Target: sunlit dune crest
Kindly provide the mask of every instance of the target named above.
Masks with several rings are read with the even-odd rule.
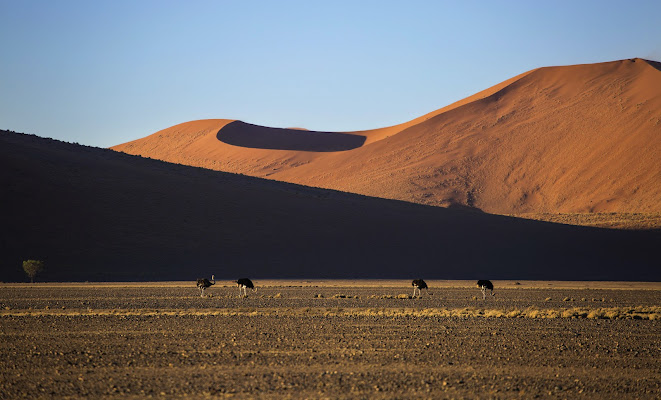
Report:
[[[182,164],[379,197],[439,206],[457,206],[473,208],[492,213],[511,214],[526,213],[661,212],[661,71],[658,63],[641,59],[632,59],[605,63],[541,68],[524,73],[467,98],[403,124],[373,130],[350,132],[321,132],[261,127],[240,121],[220,120],[195,121],[177,125],[141,139],[112,147],[116,150]]]

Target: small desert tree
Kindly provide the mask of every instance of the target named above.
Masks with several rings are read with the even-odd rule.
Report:
[[[30,278],[32,283],[34,282],[34,278],[37,274],[43,270],[44,266],[44,262],[39,260],[27,260],[23,262],[23,268],[25,272]]]

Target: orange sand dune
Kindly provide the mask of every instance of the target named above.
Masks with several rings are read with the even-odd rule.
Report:
[[[597,64],[541,68],[527,72],[470,97],[403,124],[374,130],[338,133],[261,127],[239,121],[221,120],[194,121],[165,129],[145,138],[112,147],[116,150],[177,163],[374,196],[432,205],[474,207],[490,213],[625,212],[661,212],[661,68],[658,63],[640,59],[633,59]]]

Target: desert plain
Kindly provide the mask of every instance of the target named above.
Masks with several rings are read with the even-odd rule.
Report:
[[[661,283],[650,282],[494,281],[496,296],[484,298],[472,281],[427,281],[431,289],[414,298],[409,280],[255,280],[258,290],[242,298],[230,280],[218,280],[202,298],[194,282],[115,283],[76,283],[0,284],[0,398],[229,398],[594,398],[658,398],[661,388]]]

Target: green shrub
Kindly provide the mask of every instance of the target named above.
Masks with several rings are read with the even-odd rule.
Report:
[[[30,279],[31,279],[32,284],[36,275],[44,269],[44,262],[39,260],[27,260],[23,262],[23,269]]]

